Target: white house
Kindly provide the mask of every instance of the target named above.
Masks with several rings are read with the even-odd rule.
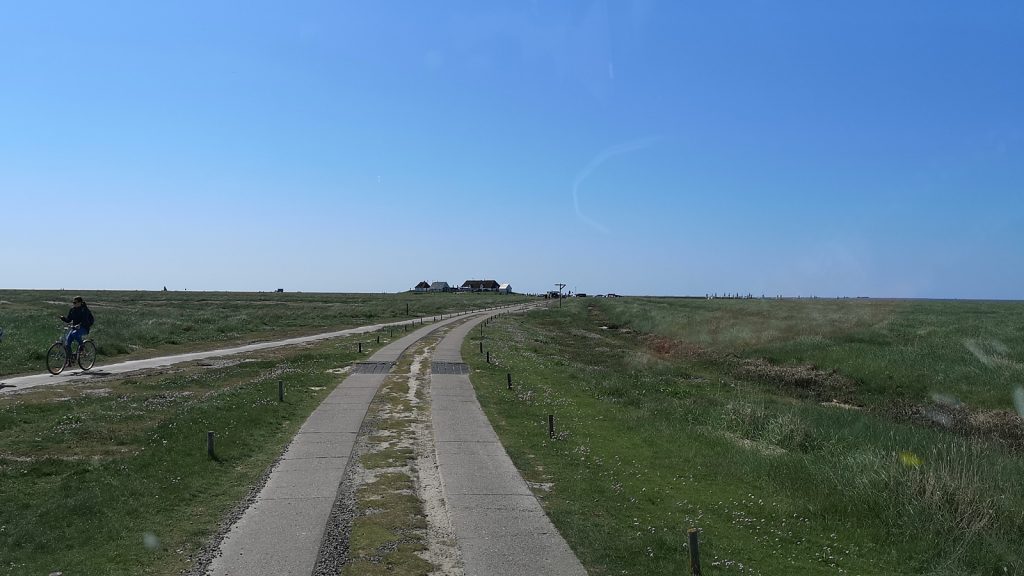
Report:
[[[512,293],[512,289],[510,284],[509,283],[500,284],[500,285],[498,289],[498,293],[505,294],[510,294]]]

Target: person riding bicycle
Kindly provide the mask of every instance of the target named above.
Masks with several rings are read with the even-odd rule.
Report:
[[[84,337],[88,334],[94,322],[94,317],[83,298],[77,295],[73,300],[72,307],[66,316],[61,316],[60,319],[72,325],[72,329],[67,338],[65,345],[69,366],[71,363],[71,343],[77,341],[80,349]]]

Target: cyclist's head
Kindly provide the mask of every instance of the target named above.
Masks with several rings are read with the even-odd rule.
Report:
[[[77,296],[73,298],[73,305],[85,305],[85,302],[82,297],[78,296]]]

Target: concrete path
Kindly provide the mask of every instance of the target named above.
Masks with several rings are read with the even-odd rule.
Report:
[[[59,384],[148,369],[158,368],[191,361],[246,353],[263,350],[376,331],[391,326],[399,326],[417,324],[425,320],[429,321],[430,317],[406,321],[372,325],[313,335],[259,343],[215,350],[181,354],[105,365],[98,365],[88,372],[78,369],[66,370],[57,376],[46,373],[14,377],[0,378],[0,394],[15,392],[39,386]],[[456,318],[467,313],[462,313],[458,316],[451,316],[447,319]]]
[[[208,576],[253,576],[310,575],[314,569],[327,523],[362,423],[373,397],[401,354],[418,340],[440,327],[465,318],[458,315],[429,325],[385,346],[362,363],[354,364],[352,373],[311,414],[271,473],[267,482],[252,504],[231,528],[220,544],[218,557],[212,561],[206,572]],[[475,313],[481,320],[498,312]]]
[[[463,557],[467,576],[586,575],[584,568],[552,524],[503,448],[479,403],[467,374],[442,374],[431,372],[432,419],[438,466],[449,514]],[[473,319],[453,329],[439,344],[433,354],[433,362],[462,363],[460,348],[467,333],[484,320],[485,316]]]

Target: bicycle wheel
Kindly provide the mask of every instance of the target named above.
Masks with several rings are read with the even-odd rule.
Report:
[[[48,350],[46,364],[47,362],[47,368],[50,373],[56,375],[62,372],[66,364],[67,358],[67,354],[63,344],[58,342],[53,344]]]
[[[90,340],[85,340],[80,346],[78,352],[78,365],[83,370],[88,370],[94,366],[97,352],[94,343]]]

